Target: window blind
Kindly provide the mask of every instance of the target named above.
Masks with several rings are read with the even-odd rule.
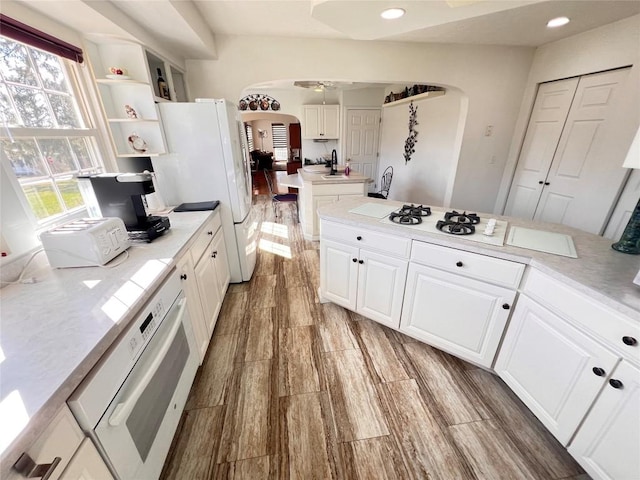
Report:
[[[0,14],[0,30],[3,36],[10,38],[17,41],[79,63],[83,63],[83,53],[80,48],[66,42],[5,15]]]
[[[254,145],[252,127],[250,124],[245,124],[245,130],[247,139],[247,143],[249,148],[249,152],[250,152],[254,150]]]
[[[276,161],[283,161],[288,159],[288,147],[287,130],[284,124],[278,123],[274,123],[271,125],[272,129],[272,136],[273,140],[274,156]]]

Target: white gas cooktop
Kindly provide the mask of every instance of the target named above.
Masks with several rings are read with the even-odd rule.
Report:
[[[400,224],[393,222],[386,216],[379,221],[382,223],[396,225],[406,228],[442,235],[448,236],[481,243],[500,246],[504,246],[504,241],[508,226],[508,222],[499,220],[495,220],[495,227],[493,233],[490,235],[483,234],[491,217],[480,217],[480,222],[475,225],[475,233],[467,235],[455,235],[440,231],[436,226],[437,222],[444,219],[444,214],[450,210],[440,209],[431,207],[431,216],[422,217],[422,223],[416,224]],[[474,213],[468,211],[465,213]]]

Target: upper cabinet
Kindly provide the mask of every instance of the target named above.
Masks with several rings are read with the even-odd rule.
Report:
[[[308,139],[338,139],[340,130],[340,105],[305,105],[303,108],[303,117],[304,121],[302,126],[303,130],[303,138]]]
[[[103,41],[85,41],[85,47],[97,87],[103,110],[109,129],[114,149],[118,157],[153,156],[166,153],[166,145],[156,103],[170,101],[187,101],[183,73],[175,67],[136,43],[106,39]]]

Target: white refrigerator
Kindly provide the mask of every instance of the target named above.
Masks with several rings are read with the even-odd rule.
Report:
[[[256,217],[252,209],[251,172],[243,126],[239,118],[236,106],[227,100],[204,99],[191,103],[162,103],[158,105],[167,143],[169,154],[156,157],[152,160],[159,192],[165,203],[174,206],[184,203],[218,200],[231,274],[231,282],[236,283],[250,280],[256,263],[258,227]]]

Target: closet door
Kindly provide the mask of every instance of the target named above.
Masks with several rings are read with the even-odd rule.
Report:
[[[544,185],[550,167],[572,103],[579,79],[570,79],[541,84],[535,101],[515,175],[512,184],[505,211],[505,215],[529,219],[533,219]]]
[[[563,132],[546,181],[534,219],[548,222],[559,223],[578,228],[596,234],[600,234],[627,172],[621,168],[622,159],[610,157],[604,146],[604,140],[612,127],[618,113],[616,106],[620,104],[620,86],[626,78],[629,72],[628,68],[581,77]]]
[[[623,102],[622,88],[630,69],[626,68],[539,85],[539,89],[505,210],[506,215],[567,225],[596,234],[600,234],[627,174],[626,170],[621,168],[622,159],[609,153],[611,133],[616,127],[631,119],[620,118],[618,106]]]

